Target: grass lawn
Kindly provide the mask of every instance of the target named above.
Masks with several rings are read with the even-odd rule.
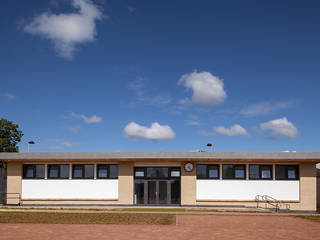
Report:
[[[184,212],[187,210],[184,208],[123,208],[122,211],[135,212],[141,212],[139,211],[148,212]]]
[[[122,213],[68,213],[46,212],[0,212],[0,223],[22,223],[45,224],[142,224],[163,225],[167,225],[175,223],[175,216],[167,214],[152,214],[138,213],[134,214]]]

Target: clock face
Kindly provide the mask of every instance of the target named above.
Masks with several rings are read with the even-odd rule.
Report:
[[[193,164],[191,163],[186,163],[185,166],[185,171],[187,172],[191,172],[193,169]]]

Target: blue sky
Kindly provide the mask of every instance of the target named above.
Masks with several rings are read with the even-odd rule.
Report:
[[[135,1],[79,0],[31,1],[5,0],[0,9],[1,36],[0,41],[0,88],[1,116],[17,123],[24,134],[19,151],[27,151],[27,142],[32,140],[37,143],[30,147],[32,151],[182,151],[207,150],[206,143],[212,143],[216,151],[319,151],[320,115],[319,111],[320,67],[320,30],[319,1]]]

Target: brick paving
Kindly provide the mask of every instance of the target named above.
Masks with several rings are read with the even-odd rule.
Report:
[[[177,225],[106,225],[50,224],[0,224],[0,240],[18,240],[22,239],[35,240],[68,240],[72,239],[83,240],[87,239],[94,240],[112,239],[123,240],[131,239],[148,240],[157,240],[168,239],[187,240],[222,239],[253,240],[288,239],[292,240],[299,239],[320,239],[320,223],[298,218],[279,216],[243,216],[239,215],[235,216],[224,216],[220,215],[210,216],[186,216],[180,215],[177,219]]]

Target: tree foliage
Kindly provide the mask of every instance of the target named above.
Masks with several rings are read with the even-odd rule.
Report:
[[[21,140],[23,134],[21,130],[18,130],[19,126],[18,124],[14,124],[14,123],[6,119],[2,118],[1,120],[0,118],[0,152],[16,152],[20,151],[17,145]]]

